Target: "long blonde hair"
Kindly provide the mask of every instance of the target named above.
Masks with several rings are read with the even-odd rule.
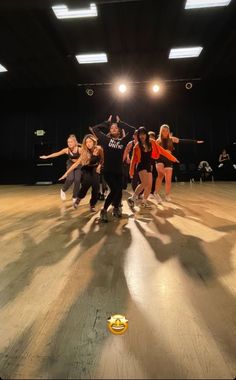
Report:
[[[91,158],[91,151],[87,148],[86,143],[87,139],[91,139],[94,143],[94,150],[97,146],[97,140],[94,135],[90,134],[87,134],[84,138],[82,143],[81,154],[80,158],[81,160],[82,165],[87,165],[89,162]]]
[[[162,135],[163,129],[168,129],[169,134],[168,138],[170,138],[170,129],[169,125],[165,124],[161,125],[159,133],[159,138],[158,136],[159,140],[162,140]]]

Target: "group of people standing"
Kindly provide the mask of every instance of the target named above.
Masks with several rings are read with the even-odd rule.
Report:
[[[158,139],[156,141],[154,132],[148,132],[144,126],[136,129],[123,121],[117,115],[115,123],[112,120],[112,114],[108,120],[95,126],[90,129],[91,133],[86,135],[83,140],[82,145],[78,143],[75,135],[70,135],[67,141],[68,146],[60,151],[47,156],[41,156],[40,159],[45,159],[57,157],[64,154],[68,155],[67,166],[67,171],[59,180],[66,179],[61,191],[61,196],[62,200],[66,200],[66,192],[73,182],[74,183],[73,196],[73,205],[76,209],[80,202],[86,195],[89,189],[92,188],[90,202],[90,208],[92,212],[96,212],[95,208],[99,195],[100,183],[104,188],[104,180],[108,186],[110,191],[106,198],[100,214],[100,218],[103,223],[108,221],[108,209],[112,204],[113,208],[113,215],[119,219],[122,215],[123,167],[125,163],[129,165],[129,173],[132,183],[134,194],[128,198],[128,203],[132,210],[136,203],[140,201],[142,207],[149,208],[147,201],[152,191],[158,203],[162,201],[159,193],[163,179],[165,178],[165,185],[166,193],[165,200],[170,201],[171,182],[173,169],[173,163],[180,162],[173,155],[174,143],[179,143],[180,141],[192,143],[202,143],[202,141],[183,139],[182,140],[172,136],[168,125],[162,125]]]

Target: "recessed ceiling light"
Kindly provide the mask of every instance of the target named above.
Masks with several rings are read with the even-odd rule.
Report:
[[[108,62],[107,54],[105,53],[100,53],[98,54],[81,54],[76,56],[76,58],[80,64],[85,64],[100,63],[104,63]]]
[[[80,18],[95,17],[98,15],[97,10],[96,4],[92,3],[90,4],[90,8],[82,9],[69,10],[67,6],[66,5],[62,5],[54,6],[52,8],[55,14],[58,19],[63,19]]]
[[[0,64],[0,72],[6,72],[7,70],[5,67]]]
[[[205,8],[212,7],[218,7],[227,6],[230,4],[231,0],[187,0],[186,2],[185,9]]]
[[[158,93],[160,90],[160,86],[158,84],[154,84],[152,88],[152,89],[154,93]]]
[[[174,59],[187,58],[198,57],[201,53],[203,49],[202,47],[190,47],[186,48],[175,48],[170,50],[169,59]]]
[[[120,84],[118,88],[121,93],[126,93],[127,91],[127,85],[123,83],[121,84]]]

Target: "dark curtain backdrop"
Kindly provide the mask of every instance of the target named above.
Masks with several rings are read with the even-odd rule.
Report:
[[[69,134],[74,133],[80,142],[88,131],[88,127],[102,121],[112,113],[114,115],[119,114],[122,119],[135,126],[145,125],[148,130],[158,131],[161,123],[168,123],[175,136],[205,140],[205,145],[186,145],[182,144],[176,147],[175,153],[182,163],[197,163],[201,160],[208,160],[213,166],[217,165],[218,156],[223,148],[227,148],[233,159],[236,160],[236,145],[232,145],[236,140],[236,115],[234,89],[234,83],[204,83],[200,82],[195,84],[192,90],[188,91],[184,88],[184,84],[172,85],[166,87],[162,95],[154,99],[147,95],[146,89],[139,86],[132,89],[133,95],[122,100],[116,98],[110,88],[96,87],[93,97],[86,96],[85,88],[28,90],[0,93],[1,110],[0,115],[1,139],[0,147],[1,169],[0,183],[22,183],[29,184],[34,182],[38,150],[40,146],[50,151],[56,151],[66,146],[66,140]],[[64,172],[66,157],[54,159],[53,174],[53,182]],[[38,129],[42,129],[46,131],[45,137],[38,137],[33,133]]]

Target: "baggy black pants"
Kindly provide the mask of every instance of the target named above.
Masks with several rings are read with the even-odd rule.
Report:
[[[77,198],[80,188],[82,171],[81,173],[81,166],[78,166],[77,168],[70,173],[69,174],[67,177],[62,189],[65,193],[70,187],[74,182],[73,194],[73,198]],[[67,163],[67,171],[72,165],[74,163],[68,160]]]
[[[92,207],[96,205],[98,198],[100,181],[100,177],[96,170],[97,167],[92,167],[90,168],[82,169],[82,185],[80,190],[78,196],[79,199],[83,199],[86,195],[90,187],[92,187],[92,192],[90,202],[90,206]]]
[[[119,174],[110,172],[104,172],[104,178],[110,189],[110,191],[105,201],[104,208],[106,211],[110,205],[113,204],[115,208],[118,208],[121,202],[122,197],[123,177],[122,173]]]

